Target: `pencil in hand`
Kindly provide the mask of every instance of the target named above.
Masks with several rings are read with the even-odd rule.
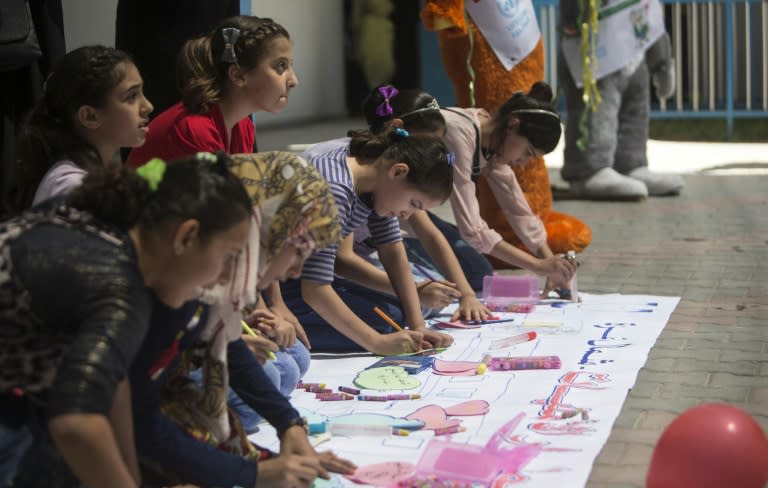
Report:
[[[241,324],[244,331],[248,334],[252,336],[258,336],[254,330],[243,320],[241,320]],[[269,360],[276,360],[277,358],[274,352],[268,349],[264,349],[265,352]]]
[[[376,314],[377,314],[397,331],[403,331],[403,328],[398,324],[381,309],[376,305],[373,309]]]

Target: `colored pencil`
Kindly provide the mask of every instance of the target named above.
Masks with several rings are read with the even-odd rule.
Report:
[[[241,320],[241,324],[245,332],[252,336],[258,336],[252,328],[243,320]],[[270,360],[276,360],[277,358],[274,352],[268,349],[264,349],[265,352],[267,356]]]

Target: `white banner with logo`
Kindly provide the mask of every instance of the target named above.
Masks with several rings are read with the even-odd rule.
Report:
[[[488,42],[505,69],[510,70],[527,56],[535,47],[540,37],[540,32],[533,5],[531,0],[466,0],[465,8]]]
[[[605,0],[600,10],[596,52],[597,66],[593,73],[594,78],[598,80],[625,67],[636,60],[665,32],[662,6],[658,0]],[[582,65],[580,49],[581,39],[577,37],[562,38],[561,46],[570,72],[578,86],[582,87]]]

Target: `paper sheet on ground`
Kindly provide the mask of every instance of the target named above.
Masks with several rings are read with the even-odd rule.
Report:
[[[586,483],[593,463],[607,439],[625,398],[657,337],[680,299],[676,297],[583,294],[581,304],[560,302],[539,305],[535,311],[511,323],[485,325],[479,329],[451,331],[456,344],[436,357],[447,360],[480,361],[492,340],[510,336],[523,321],[563,321],[572,332],[556,334],[541,333],[536,340],[493,352],[495,356],[559,355],[563,362],[561,370],[490,372],[480,376],[451,377],[434,375],[430,370],[419,372],[420,386],[407,392],[420,394],[422,399],[381,402],[320,402],[310,393],[298,389],[290,399],[294,405],[332,417],[358,412],[374,412],[403,417],[426,405],[435,404],[446,408],[468,400],[487,400],[491,410],[485,415],[461,418],[466,431],[452,436],[454,442],[485,444],[494,431],[519,412],[527,414],[512,437],[518,442],[546,443],[545,449],[519,474],[523,479],[514,485],[527,487],[582,486]],[[336,438],[319,446],[318,450],[331,449],[361,466],[392,461],[416,463],[433,431],[416,431],[409,436]],[[351,384],[357,373],[376,361],[372,356],[313,361],[304,381],[328,383],[331,388]],[[262,423],[262,430],[250,437],[259,444],[277,450],[279,446],[272,427]],[[587,421],[578,416],[561,420],[561,414],[575,408],[588,409]],[[346,479],[345,486],[359,486]]]

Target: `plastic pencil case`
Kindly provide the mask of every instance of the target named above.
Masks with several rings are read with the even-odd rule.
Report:
[[[540,447],[526,445],[500,451],[493,451],[483,446],[457,443],[432,439],[424,450],[415,470],[415,477],[426,478],[433,477],[439,480],[450,480],[458,482],[478,483],[482,486],[490,486],[494,479],[504,471],[515,472],[537,454]]]
[[[505,312],[528,313],[532,312],[539,300],[539,289],[540,281],[538,277],[533,275],[511,276],[494,275],[484,276],[482,296],[484,303],[489,310],[496,312]]]

